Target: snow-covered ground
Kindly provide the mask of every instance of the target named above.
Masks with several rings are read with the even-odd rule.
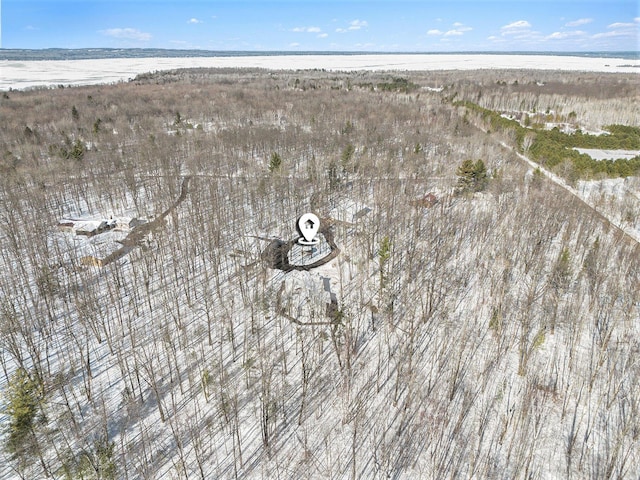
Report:
[[[636,177],[607,179],[592,181],[579,181],[576,187],[577,194],[586,202],[605,215],[612,222],[640,241],[640,178]]]
[[[619,159],[630,159],[640,155],[640,150],[619,150],[597,149],[577,148],[573,149],[577,151],[582,154],[587,154],[592,158],[596,160]]]
[[[101,431],[113,442],[118,478],[521,478],[527,470],[532,478],[627,477],[640,466],[634,411],[639,368],[633,360],[640,336],[636,303],[624,303],[634,274],[615,268],[625,260],[614,254],[591,294],[581,272],[585,241],[601,238],[603,249],[625,253],[624,246],[612,243],[600,222],[572,224],[549,198],[533,198],[516,189],[441,202],[437,208],[403,208],[420,192],[442,193],[434,176],[406,194],[390,195],[394,172],[356,176],[323,206],[335,223],[335,240],[341,252],[333,261],[307,272],[274,270],[258,263],[269,238],[292,238],[299,213],[295,196],[274,188],[259,190],[262,164],[253,168],[239,165],[226,177],[193,173],[193,185],[152,246],[134,248],[129,255],[101,268],[57,269],[58,287],[49,314],[32,273],[21,276],[25,289],[9,276],[0,276],[0,291],[15,298],[17,350],[28,366],[39,363],[48,380],[64,380],[60,387],[52,384],[46,407],[45,461],[57,468],[59,457],[90,454]],[[565,293],[549,294],[552,268],[563,246],[572,249],[574,280]],[[63,196],[64,217],[111,216],[98,198],[83,201]],[[454,159],[474,146],[433,140],[423,151]],[[46,260],[58,265],[61,254],[79,258],[85,251],[69,233],[55,233],[51,244],[61,237],[70,241]],[[16,368],[15,354],[0,348],[0,391]],[[136,212],[127,201],[116,212],[140,216],[168,206],[162,197],[160,204],[141,205]],[[384,269],[378,252],[381,238],[391,237],[392,253]],[[0,455],[0,478],[18,478],[14,465]],[[27,250],[17,257],[37,273],[41,264]],[[0,255],[4,272],[19,271],[13,255]],[[327,304],[335,298],[338,310],[332,318]],[[312,203],[305,189],[300,206]],[[549,317],[560,319],[551,332]]]
[[[562,178],[525,156],[516,152],[519,158],[525,161],[534,169],[538,169],[551,180],[582,200],[594,210],[606,217],[612,224],[619,228],[636,241],[640,243],[640,178],[636,177],[619,178],[590,181],[579,181],[574,188]],[[505,142],[500,143],[506,148],[511,149]]]
[[[0,61],[0,90],[17,89],[46,86],[99,84],[126,81],[141,73],[182,68],[259,68],[280,70],[289,69],[323,69],[335,71],[352,71],[363,70],[374,71],[395,70],[418,71],[441,70],[508,69],[519,69],[632,73],[638,71],[640,60],[612,58],[589,58],[573,56],[523,55],[459,54],[381,54],[337,55],[279,55],[190,58],[141,58],[51,61]]]

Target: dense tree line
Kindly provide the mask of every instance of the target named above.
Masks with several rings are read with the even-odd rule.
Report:
[[[525,152],[525,144],[528,136],[533,138],[526,147],[526,152],[535,160],[550,169],[561,172],[558,167],[568,162],[571,166],[570,173],[564,173],[572,182],[581,178],[593,178],[603,174],[608,177],[625,177],[640,174],[640,155],[631,159],[601,160],[592,159],[589,155],[580,153],[573,148],[620,149],[640,150],[640,128],[636,127],[620,125],[610,125],[604,127],[611,135],[593,135],[583,134],[580,130],[573,134],[561,133],[558,128],[547,130],[540,128],[529,128],[521,126],[519,122],[503,117],[497,112],[491,111],[469,101],[458,101],[454,103],[479,114],[492,130],[507,131],[513,131],[516,144],[520,151]]]

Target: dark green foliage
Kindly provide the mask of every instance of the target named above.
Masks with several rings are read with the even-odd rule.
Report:
[[[537,162],[562,174],[562,171],[571,172],[573,179],[588,178],[600,174],[609,177],[623,177],[640,174],[640,155],[630,159],[606,160],[595,160],[585,154],[581,154],[573,148],[626,149],[636,150],[640,148],[640,128],[620,125],[610,125],[606,127],[610,134],[597,136],[584,134],[580,131],[571,135],[561,132],[556,128],[548,131],[534,124],[535,138],[529,149],[528,154]],[[510,130],[515,132],[516,145],[519,150],[523,152],[523,142],[526,135],[531,133],[532,129],[521,126],[517,121],[504,118],[498,113],[468,101],[455,101],[454,106],[462,106],[481,115],[482,119],[490,124],[491,131],[505,131]],[[560,167],[565,162],[570,162],[574,168],[570,169]]]
[[[8,451],[12,454],[20,456],[26,452],[30,443],[29,436],[33,431],[39,407],[43,399],[42,383],[36,377],[31,375],[24,368],[19,368],[9,381],[5,395],[5,404],[4,412],[8,417],[8,436],[6,446]]]
[[[400,77],[396,77],[389,82],[378,83],[377,88],[382,91],[408,93],[417,89],[419,86],[411,82],[405,78]]]
[[[79,454],[75,455],[71,452],[66,453],[66,459],[62,467],[60,472],[66,479],[107,480],[112,480],[116,478],[117,469],[114,457],[114,442],[109,442],[103,435],[94,441],[90,449],[83,449]]]
[[[70,139],[66,137],[64,145],[49,145],[49,154],[56,157],[67,160],[72,159],[80,162],[83,159],[86,152],[86,148],[83,142],[78,139],[72,143]]]
[[[382,240],[380,247],[379,253],[380,269],[380,287],[381,291],[385,286],[386,284],[386,266],[391,254],[391,242],[389,238],[385,236]]]
[[[342,167],[346,169],[349,164],[351,161],[355,153],[355,148],[352,144],[348,144],[343,150],[341,156]]]
[[[77,161],[81,161],[84,157],[85,151],[86,153],[86,148],[83,142],[79,140],[76,140],[73,144],[73,146],[69,154],[69,158],[73,159]]]
[[[79,113],[75,105],[71,107],[73,108],[72,109],[71,112],[72,118],[74,121],[78,121],[80,117]]]
[[[99,117],[94,123],[93,126],[92,130],[94,134],[100,133],[99,132],[101,127],[102,121]]]
[[[459,167],[457,172],[458,178],[457,191],[461,193],[478,192],[483,190],[487,187],[488,180],[486,167],[483,161],[479,159],[475,163],[471,160],[465,160]]]
[[[282,160],[280,156],[277,152],[273,152],[270,159],[269,167],[268,167],[270,172],[273,172],[280,169],[282,162]]]
[[[603,174],[609,177],[623,177],[638,174],[640,170],[640,156],[629,159],[607,160],[595,160],[585,154],[580,153],[572,148],[634,149],[640,147],[640,145],[636,146],[632,137],[619,137],[613,134],[609,136],[604,135],[599,137],[577,133],[573,135],[568,135],[554,129],[550,131],[541,130],[537,132],[536,138],[528,151],[533,159],[549,168],[554,168],[566,160],[572,163],[578,178],[588,178],[599,174]]]

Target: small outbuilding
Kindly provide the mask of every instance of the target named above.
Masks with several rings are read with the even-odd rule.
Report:
[[[422,197],[411,202],[412,205],[417,207],[424,208],[430,208],[434,206],[434,205],[438,203],[438,199],[434,193],[430,192]]]

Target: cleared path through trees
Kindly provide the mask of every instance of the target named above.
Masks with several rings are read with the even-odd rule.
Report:
[[[560,177],[524,155],[518,152],[506,143],[501,141],[500,144],[505,148],[515,153],[521,160],[525,162],[534,169],[538,169],[548,178],[556,184],[570,193],[606,222],[618,230],[638,244],[640,244],[640,234],[619,224],[612,218],[597,209],[580,196],[577,190],[569,185]]]

